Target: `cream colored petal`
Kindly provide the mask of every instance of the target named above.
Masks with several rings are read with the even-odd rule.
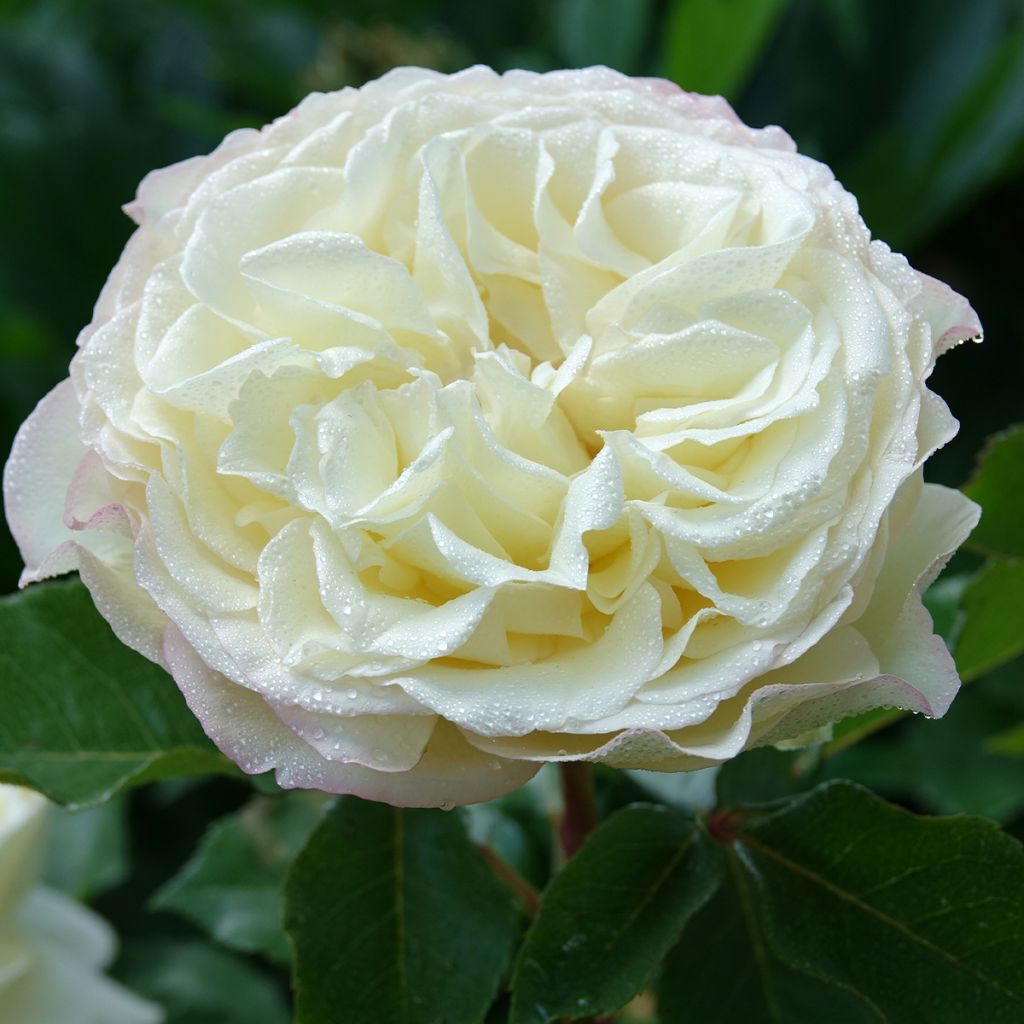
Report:
[[[438,725],[420,761],[408,772],[379,771],[356,764],[338,764],[327,761],[282,724],[262,699],[210,671],[172,626],[167,636],[167,657],[181,690],[213,741],[249,774],[275,769],[279,783],[286,788],[313,788],[338,793],[348,793],[401,806],[450,806],[492,799],[525,783],[537,770],[537,766],[483,755],[449,725]]]
[[[44,560],[74,536],[63,520],[67,490],[86,451],[78,436],[79,405],[71,382],[66,379],[43,399],[19,430],[3,473],[3,492],[5,515],[25,564],[21,585],[47,575],[57,575],[77,567],[74,553],[70,549],[61,560],[48,566],[45,572],[40,571]]]
[[[616,612],[601,637],[587,644],[566,643],[557,656],[533,664],[474,670],[432,664],[389,681],[457,725],[483,735],[523,735],[539,729],[560,729],[571,721],[583,722],[606,715],[624,706],[639,687],[649,679],[663,652],[658,597],[651,585],[644,585]]]

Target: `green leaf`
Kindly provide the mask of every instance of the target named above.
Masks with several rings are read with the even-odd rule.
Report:
[[[129,871],[124,799],[115,799],[99,806],[76,811],[54,808],[48,826],[44,882],[62,890],[80,900],[88,901],[122,882]]]
[[[862,87],[876,102],[874,129],[862,135],[860,150],[850,149],[849,164],[840,168],[843,180],[860,201],[867,222],[875,233],[902,249],[918,244],[970,199],[1008,173],[1024,137],[1024,26],[1017,0],[976,0],[972,3],[946,2],[936,17],[934,0],[907,0],[886,10],[874,8],[870,22],[869,71],[876,76],[878,66],[897,67],[882,79],[884,91],[871,95],[876,84],[867,80]],[[855,124],[866,112],[863,99],[850,105]],[[889,101],[882,108],[876,103],[880,95]]]
[[[789,807],[747,825],[735,836],[736,854],[762,909],[767,941],[775,955],[790,967],[844,987],[867,1001],[888,1024],[962,1024],[966,1021],[1012,1022],[1024,1019],[1024,976],[1020,968],[1020,951],[1024,943],[1024,857],[1020,844],[984,819],[965,817],[934,819],[916,817],[849,783],[830,783],[794,801]]]
[[[764,931],[763,911],[746,868],[734,848],[724,850],[725,880],[716,893],[687,923],[680,941],[665,960],[658,991],[658,1006],[663,1020],[675,1024],[779,1024],[784,1021],[793,1024],[878,1024],[882,1020],[869,1006],[848,992],[786,966],[774,955]]]
[[[1024,809],[1024,763],[993,747],[992,739],[1022,716],[1015,690],[1024,698],[1024,688],[1019,687],[1021,666],[1015,662],[1000,673],[987,675],[959,693],[948,712],[939,721],[908,715],[900,726],[837,753],[822,765],[826,778],[852,780],[884,796],[932,813],[943,814],[974,813],[1007,824]]]
[[[905,732],[902,744],[903,759],[890,778],[899,780],[901,771],[913,780],[914,791],[924,808],[942,814],[966,812],[994,819],[1002,823],[1010,821],[1024,809],[1024,763],[991,749],[986,741],[1014,718],[1005,706],[988,699],[989,679],[983,679],[958,696],[949,712],[939,721],[914,720]]]
[[[338,1019],[342,1007],[346,1024],[476,1024],[484,1018],[521,931],[515,897],[499,883],[467,837],[460,816],[436,810],[404,810],[347,797],[335,803],[294,864],[286,888],[286,927],[295,947],[296,1024],[321,1024]]]
[[[822,751],[825,758],[829,758],[857,744],[901,720],[906,718],[907,713],[901,709],[885,708],[875,708],[846,719],[836,724],[833,730],[833,739],[823,746]]]
[[[676,0],[670,12],[666,28],[664,58],[666,76],[688,90],[708,94],[720,94],[732,100],[739,95],[788,4],[787,0]]]
[[[518,957],[513,982],[510,1024],[544,1024],[556,1018],[576,1019],[615,1010],[629,1001],[643,986],[679,934],[688,917],[709,898],[720,880],[720,864],[711,844],[690,816],[664,806],[636,805],[618,812],[595,831],[549,887]]]
[[[1024,757],[1024,723],[1020,723],[988,739],[985,744],[986,750],[996,754],[1013,757]]]
[[[1020,5],[1012,2],[1002,5],[1009,15],[1004,35],[985,55],[986,59],[970,86],[948,110],[932,156],[934,175],[928,191],[944,199],[950,205],[962,200],[1001,173],[1024,134],[1024,22],[1020,17]]]
[[[1021,627],[1021,610],[1024,606],[1024,562],[999,560],[987,564],[965,590],[963,598],[964,621],[955,650],[955,659],[962,678],[972,679],[984,674],[1024,652],[1024,631]]]
[[[627,73],[632,73],[648,33],[654,6],[652,0],[629,0],[628,4],[617,0],[561,0],[556,9],[557,46],[569,66],[584,67],[596,64],[604,64]]]
[[[142,939],[126,942],[115,968],[116,976],[138,993],[164,1007],[168,1013],[162,1024],[289,1024],[290,1016],[283,993],[273,980],[245,959],[202,942]]]
[[[237,773],[237,769],[211,745],[172,680],[164,671],[119,642],[94,607],[82,583],[71,581],[34,586],[19,594],[0,598],[0,726],[0,780],[34,787],[59,802],[78,807],[103,801],[125,788],[158,779],[214,772]]]
[[[928,588],[923,596],[923,602],[932,619],[934,631],[946,641],[948,647],[952,648],[957,640],[963,623],[963,613],[961,607],[964,591],[973,578],[973,573],[963,572],[954,574],[944,574]]]
[[[264,954],[279,963],[290,964],[292,951],[283,930],[283,891],[288,870],[318,821],[323,801],[315,794],[296,794],[285,797],[255,799],[243,810],[214,823],[185,867],[154,896],[153,907],[176,911],[202,927],[223,944],[239,951]]]
[[[983,514],[979,524],[971,535],[970,544],[991,554],[1014,557],[1024,557],[1024,425],[1018,425],[990,438],[980,456],[974,477],[964,489],[966,494],[982,506]]]
[[[762,805],[776,802],[806,790],[814,784],[813,769],[805,773],[802,769],[807,751],[782,751],[767,747],[743,752],[725,763],[720,770],[716,780],[717,801],[719,805],[729,807]]]

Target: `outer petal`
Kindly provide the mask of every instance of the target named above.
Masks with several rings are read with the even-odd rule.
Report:
[[[172,624],[165,636],[165,653],[169,666],[191,709],[200,719],[210,738],[245,771],[253,774],[275,769],[279,783],[286,788],[311,788],[354,795],[399,806],[449,806],[490,800],[519,787],[535,774],[540,765],[487,756],[469,744],[455,727],[440,722],[415,768],[402,772],[378,771],[356,763],[342,764],[326,760],[280,721],[262,698],[209,669]]]
[[[872,600],[856,627],[867,638],[878,655],[882,670],[905,679],[926,695],[929,705],[928,714],[938,717],[945,713],[959,685],[955,666],[941,639],[933,635],[932,623],[921,602],[922,593],[977,524],[980,516],[979,506],[958,491],[932,484],[925,484],[919,501],[909,522],[892,543],[875,588]],[[900,606],[900,595],[906,595]]]
[[[932,326],[936,357],[964,340],[981,341],[983,332],[979,317],[967,300],[944,283],[925,274],[919,273],[922,289],[915,304]]]
[[[3,491],[5,514],[26,566],[20,585],[77,568],[77,560],[73,551],[67,550],[55,561],[47,562],[48,557],[74,536],[64,521],[65,497],[74,474],[86,451],[78,436],[79,404],[70,380],[64,380],[42,399],[18,432],[3,474]]]
[[[100,610],[122,641],[155,661],[160,661],[160,639],[166,620],[132,575],[132,545],[127,515],[108,493],[110,481],[98,460],[78,439],[79,404],[70,380],[65,380],[45,397],[19,431],[4,471],[3,488],[6,517],[26,565],[20,581],[23,585],[78,569]]]

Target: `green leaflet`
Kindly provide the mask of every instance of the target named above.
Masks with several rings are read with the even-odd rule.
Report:
[[[640,991],[678,935],[688,917],[712,894],[721,874],[713,846],[690,816],[663,806],[635,805],[618,812],[594,832],[551,884],[518,957],[512,990],[510,1024],[545,1024],[557,1018],[577,1019],[617,1009]]]
[[[847,782],[826,784],[774,814],[744,826],[737,835],[734,854],[749,880],[765,924],[765,935],[772,952],[788,966],[855,992],[890,1024],[1019,1021],[1024,1013],[1024,978],[1019,954],[1024,946],[1024,859],[1020,844],[985,819],[966,817],[935,819],[914,816]]]
[[[278,963],[289,964],[292,951],[283,931],[283,891],[288,869],[316,825],[322,800],[319,794],[299,794],[272,798],[258,797],[238,813],[221,818],[211,827],[187,864],[153,898],[155,908],[173,910],[203,927],[221,943],[239,951],[262,953]]]
[[[0,598],[0,707],[0,780],[32,786],[58,802],[76,806],[99,803],[127,787],[159,779],[215,772],[234,774],[238,770],[212,746],[167,673],[121,643],[95,609],[86,588],[77,580],[36,585],[21,593]]]
[[[405,810],[346,797],[334,805],[295,862],[286,888],[286,926],[295,948],[294,984],[297,1003],[296,1024],[323,1024],[337,1020],[342,1006],[346,1024],[480,1024],[496,994],[521,929],[516,899],[496,878],[467,838],[460,816],[436,810]]]

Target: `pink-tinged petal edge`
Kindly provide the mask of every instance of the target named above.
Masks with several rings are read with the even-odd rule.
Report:
[[[166,213],[181,205],[191,189],[208,171],[209,158],[205,156],[194,156],[166,167],[151,171],[143,178],[138,187],[135,199],[123,205],[122,210],[137,224],[141,225],[144,221],[157,220]]]
[[[419,763],[407,772],[384,772],[353,763],[331,763],[302,741],[275,716],[262,697],[211,670],[172,623],[164,634],[164,657],[189,706],[215,744],[246,773],[255,774],[274,769],[280,785],[286,788],[307,788],[342,794],[350,794],[403,807],[447,807],[490,800],[520,787],[540,769],[538,764],[489,756],[471,746],[455,727],[441,721]]]
[[[918,272],[922,288],[914,304],[932,325],[935,355],[940,355],[956,345],[968,340],[982,341],[983,329],[978,315],[967,300],[942,281]]]

